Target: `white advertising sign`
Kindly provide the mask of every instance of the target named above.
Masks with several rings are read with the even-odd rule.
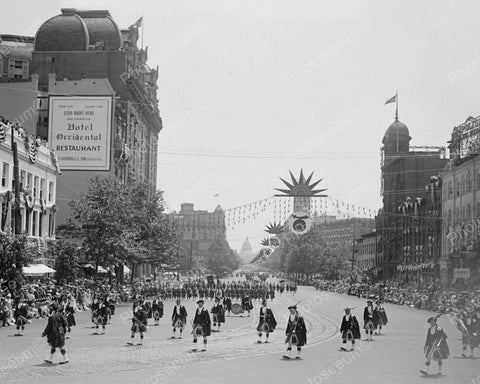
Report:
[[[62,170],[109,170],[110,164],[110,147],[112,104],[112,98],[108,96],[51,96],[49,103],[49,142],[52,148],[57,154]]]
[[[457,278],[462,278],[466,279],[470,278],[470,269],[468,268],[454,268],[453,270],[454,276],[452,276],[456,279]]]

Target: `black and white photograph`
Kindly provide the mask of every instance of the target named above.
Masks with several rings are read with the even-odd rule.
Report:
[[[394,383],[480,384],[480,94],[480,1],[469,0],[1,0],[0,39],[0,383],[31,384],[245,384],[250,383],[297,384]]]

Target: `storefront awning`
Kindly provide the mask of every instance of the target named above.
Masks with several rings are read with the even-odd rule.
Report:
[[[25,276],[41,276],[45,274],[57,272],[53,269],[43,264],[34,264],[24,267],[23,270]]]

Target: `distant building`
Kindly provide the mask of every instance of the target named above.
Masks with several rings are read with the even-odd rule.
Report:
[[[379,237],[376,231],[372,231],[361,235],[359,239],[357,239],[356,244],[356,255],[354,260],[355,266],[358,270],[364,273],[364,275],[368,277],[373,281],[375,277],[375,268],[377,264]]]
[[[381,169],[381,193],[383,197],[383,207],[377,218],[377,231],[381,237],[381,265],[377,265],[377,275],[379,279],[388,279],[400,276],[396,273],[402,270],[403,266],[408,266],[412,276],[416,271],[418,280],[418,271],[439,259],[437,255],[431,255],[426,252],[425,245],[428,237],[436,237],[438,244],[438,233],[427,230],[428,223],[437,219],[425,215],[427,205],[422,205],[418,202],[425,200],[425,187],[430,183],[432,175],[437,177],[446,164],[445,147],[410,147],[410,138],[408,127],[396,118],[387,130],[383,138]],[[400,207],[407,205],[411,211],[404,213]],[[419,216],[421,211],[421,217],[415,217],[415,209]],[[414,234],[406,241],[408,233]],[[436,204],[436,200],[429,203]]]
[[[252,246],[250,242],[247,237],[245,240],[239,253],[240,258],[243,262],[247,263],[251,262],[256,255],[253,251]]]
[[[190,203],[183,203],[179,212],[170,215],[171,219],[176,225],[180,238],[180,268],[186,270],[198,270],[206,267],[202,262],[202,257],[208,250],[212,244],[213,240],[219,236],[226,238],[225,214],[222,208],[218,205],[212,213],[205,210],[194,210],[194,204]]]
[[[29,81],[30,77],[30,67],[34,41],[34,37],[16,35],[0,34],[0,83],[7,82]]]

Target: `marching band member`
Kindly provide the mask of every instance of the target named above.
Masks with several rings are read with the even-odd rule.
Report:
[[[259,315],[259,323],[257,327],[257,330],[259,338],[257,343],[262,343],[262,335],[264,332],[266,338],[265,343],[268,343],[269,333],[273,332],[276,327],[277,323],[275,318],[271,309],[267,307],[267,303],[266,299],[263,299],[262,304]]]
[[[221,323],[225,323],[225,317],[223,305],[220,302],[220,298],[216,296],[214,305],[211,310],[213,321],[213,327],[217,327],[217,329],[212,329],[213,332],[220,332],[220,329]]]
[[[376,303],[375,314],[374,319],[376,319],[375,328],[376,330],[378,327],[378,335],[380,335],[382,330],[382,327],[387,325],[388,321],[388,319],[384,308],[380,300],[379,299]],[[377,335],[377,331],[375,331],[375,335]]]
[[[243,299],[241,300],[242,304],[241,303],[243,312],[244,311],[248,311],[248,316],[250,316],[250,312],[253,308],[253,306],[252,301],[248,295],[245,296],[241,298]]]
[[[29,318],[28,311],[28,305],[24,302],[23,298],[20,297],[14,311],[14,315],[16,326],[17,333],[15,334],[18,336],[23,336],[23,332],[25,328],[25,325],[29,323],[28,316]]]
[[[351,308],[346,307],[345,309],[345,314],[343,317],[341,326],[340,331],[342,335],[342,341],[343,345],[340,349],[343,351],[347,351],[346,347],[347,341],[351,341],[351,350],[349,351],[354,351],[355,345],[355,340],[361,338],[359,325],[356,317],[352,314],[350,314]]]
[[[181,301],[178,297],[176,300],[176,304],[173,309],[172,320],[173,331],[173,335],[171,336],[172,340],[176,338],[176,330],[178,327],[179,331],[179,337],[177,338],[181,339],[183,330],[186,324],[187,312],[184,306],[180,304],[182,302]]]
[[[140,333],[140,342],[136,345],[142,345],[144,334],[147,330],[148,321],[146,312],[144,310],[140,302],[138,302],[135,309],[133,313],[132,322],[131,333],[131,337],[132,341],[127,343],[129,345],[133,345],[133,340],[136,333]]]
[[[71,331],[71,327],[76,325],[75,316],[74,317],[75,310],[72,304],[70,298],[66,303],[64,307],[63,313],[66,318],[67,322],[67,333],[66,338],[69,339]]]
[[[159,319],[163,317],[164,307],[163,303],[160,299],[156,298],[155,299],[152,304],[152,309],[154,321],[155,322],[154,325],[158,326],[159,324]]]
[[[58,304],[54,303],[51,307],[51,314],[48,320],[47,326],[42,334],[42,337],[46,336],[51,348],[51,354],[49,360],[43,360],[47,363],[52,364],[56,348],[59,348],[63,359],[59,364],[65,364],[69,362],[69,361],[66,355],[65,342],[65,335],[67,327],[67,323],[64,316],[59,312],[59,308]]]
[[[366,332],[367,337],[366,339],[367,341],[371,341],[373,340],[372,336],[374,328],[375,328],[374,324],[376,319],[375,317],[375,313],[372,302],[371,300],[367,300],[367,305],[364,310],[364,328]]]
[[[447,342],[446,343],[447,336],[441,327],[437,326],[437,317],[431,317],[427,320],[431,327],[427,331],[427,335],[424,350],[427,360],[425,364],[425,369],[420,370],[421,374],[428,375],[428,371],[432,360],[436,360],[438,363],[438,375],[441,375],[442,364],[442,360],[447,359],[449,354],[449,350]]]
[[[301,347],[307,343],[307,339],[306,335],[307,331],[303,317],[298,313],[296,305],[288,306],[290,313],[288,320],[286,331],[286,338],[285,342],[287,345],[287,353],[282,356],[286,359],[290,359],[291,355],[292,347],[295,346],[297,347],[297,354],[296,359],[300,359]]]
[[[197,303],[198,305],[193,322],[193,328],[192,332],[193,336],[193,345],[192,351],[197,351],[197,340],[198,336],[203,336],[203,346],[202,351],[206,351],[207,347],[207,338],[211,333],[211,323],[209,314],[207,310],[203,306],[205,300],[198,300]]]
[[[226,292],[226,296],[223,300],[224,309],[228,312],[228,316],[230,316],[231,309],[232,307],[232,302],[229,291],[227,294]]]
[[[105,301],[99,301],[96,322],[96,330],[93,334],[98,334],[99,325],[102,325],[102,333],[100,334],[105,334],[105,330],[108,319],[108,312],[107,308],[108,308]]]

